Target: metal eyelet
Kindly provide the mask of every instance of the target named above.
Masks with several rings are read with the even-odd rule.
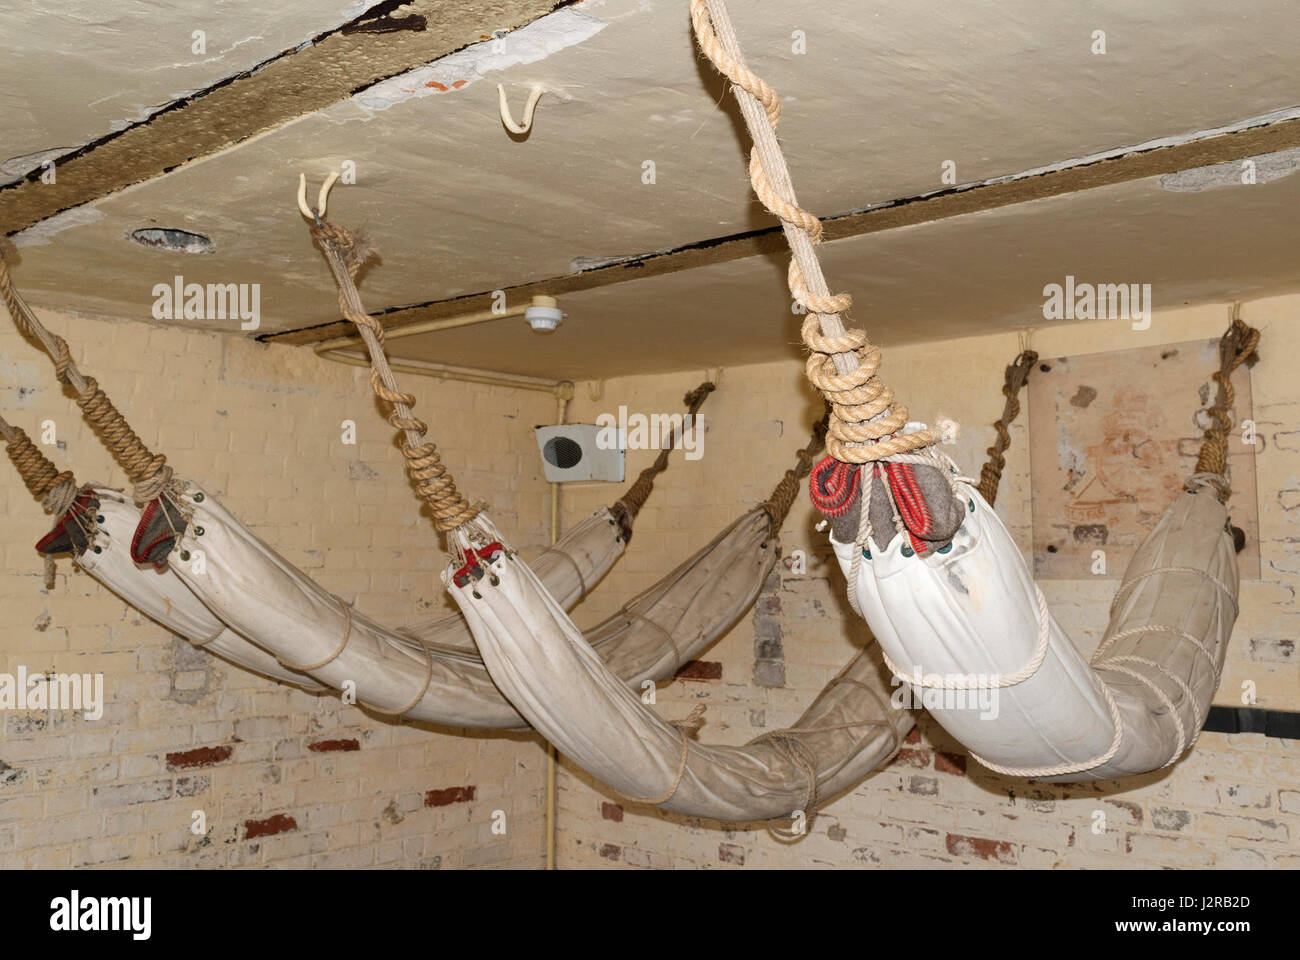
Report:
[[[93,552],[98,555],[98,554],[102,554],[103,550],[104,549],[100,546],[97,545],[93,547]]]
[[[946,554],[951,552],[953,545],[951,541],[936,551],[940,554]]]
[[[194,502],[199,503],[203,502],[205,499],[205,495],[202,493],[196,493],[193,498]]]
[[[96,523],[101,525],[105,523],[105,518],[102,514],[96,515]]]
[[[914,555],[915,551],[910,547],[905,545],[901,548],[901,552],[904,557],[910,557]]]
[[[490,582],[494,587],[500,585],[500,578],[494,574],[490,574]]]
[[[969,501],[969,509],[971,513],[975,513],[975,502],[972,497]]]
[[[476,590],[472,591],[472,596],[476,599],[482,599],[482,595]]]
[[[871,560],[872,556],[869,549],[863,548],[862,553],[864,559]]]
[[[201,526],[196,526],[194,529],[195,535],[200,537],[204,535],[205,529]]]
[[[182,550],[179,556],[182,561],[187,562],[190,560],[191,556],[189,551]]]

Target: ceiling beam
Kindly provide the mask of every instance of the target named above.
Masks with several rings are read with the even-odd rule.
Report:
[[[11,234],[71,208],[102,199],[129,186],[156,178],[192,161],[216,154],[252,137],[329,106],[372,85],[489,38],[495,30],[514,30],[575,0],[467,0],[453,4],[441,0],[380,3],[347,24],[166,106],[143,120],[78,148],[54,160],[54,183],[44,183],[40,167],[22,180],[0,187],[0,233]],[[389,14],[400,6],[401,14]]]
[[[832,241],[944,219],[1240,159],[1300,146],[1300,118],[1267,123],[1178,143],[1151,147],[1104,159],[1082,161],[1055,169],[899,200],[850,213],[823,218],[825,241]],[[786,250],[779,226],[771,228],[702,241],[576,273],[501,288],[512,302],[521,302],[535,295],[557,296]],[[493,290],[451,298],[385,309],[375,314],[389,330],[493,307]],[[309,344],[352,334],[351,324],[340,320],[304,328],[261,335],[260,340],[292,345]]]

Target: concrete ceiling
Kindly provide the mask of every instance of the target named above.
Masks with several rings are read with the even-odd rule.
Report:
[[[384,260],[366,272],[361,292],[373,312],[565,277],[591,260],[675,249],[772,225],[751,197],[742,159],[748,144],[729,96],[692,47],[684,0],[588,0],[563,7],[493,41],[477,43],[225,149],[46,220],[17,235],[24,261],[14,275],[40,307],[148,319],[155,285],[181,273],[187,282],[261,284],[262,335],[328,324],[337,318],[336,295],[291,201],[299,170],[314,178],[353,160],[358,182],[335,189],[330,218],[372,230]],[[939,0],[893,5],[834,0],[770,3],[730,0],[750,64],[778,89],[786,104],[781,132],[803,206],[825,216],[942,190],[941,164],[953,161],[959,183],[976,184],[1140,145],[1150,148],[1300,107],[1300,86],[1286,69],[1300,40],[1300,20],[1287,0],[1262,0],[1246,12],[1208,0],[1048,5],[1022,0],[997,5]],[[1071,274],[1101,282],[1152,282],[1157,306],[1295,287],[1285,253],[1295,246],[1286,211],[1300,177],[1264,184],[1175,193],[1147,178],[838,241],[825,247],[830,283],[855,294],[858,314],[882,342],[953,336],[1033,323],[1043,285]],[[770,359],[787,354],[796,335],[776,259],[757,257],[565,295],[566,323],[552,338],[534,336],[517,320],[393,341],[395,354],[432,361],[573,378]],[[226,70],[245,69],[278,43],[289,48],[359,12],[362,6],[285,4],[272,15],[243,2],[220,5],[223,61],[180,69],[156,37],[188,38],[201,5],[179,2],[105,24],[109,57],[83,47],[93,28],[34,46],[21,66],[8,57],[3,116],[25,155],[85,141]],[[211,237],[214,252],[194,255],[146,249],[126,238],[143,227],[183,228]],[[508,136],[497,117],[496,82],[504,83],[517,113],[531,83],[547,88],[527,139]],[[500,26],[499,3],[459,5],[462,33],[485,36]],[[231,321],[182,321],[243,336]],[[1091,53],[1095,30],[1106,31],[1106,55]],[[806,36],[807,55],[791,53],[793,32]],[[644,161],[655,162],[655,183],[642,183]],[[80,68],[76,83],[48,79]],[[20,47],[20,34],[5,30],[5,46]]]

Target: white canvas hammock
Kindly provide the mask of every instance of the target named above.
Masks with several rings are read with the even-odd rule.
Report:
[[[283,668],[272,655],[226,627],[171,571],[137,566],[131,558],[129,546],[140,520],[140,511],[119,492],[95,484],[79,488],[70,474],[61,474],[22,431],[0,418],[0,439],[6,440],[6,451],[34,496],[44,501],[61,525],[71,525],[76,533],[84,534],[79,544],[71,543],[74,562],[110,591],[172,633],[240,667],[266,677],[313,691],[323,689],[309,677]]]
[[[985,763],[1009,775],[1064,779],[1108,778],[1144,772],[1175,761],[1193,742],[1219,679],[1226,642],[1236,615],[1237,573],[1227,516],[1226,438],[1232,397],[1228,374],[1253,353],[1258,336],[1238,321],[1225,337],[1219,392],[1195,475],[1142,546],[1121,585],[1112,619],[1091,671],[1056,625],[1008,533],[976,490],[946,458],[927,450],[935,438],[926,429],[903,430],[907,417],[875,375],[879,357],[860,331],[845,331],[838,320],[849,300],[827,293],[813,245],[821,224],[796,205],[774,130],[780,104],[772,90],[745,67],[722,0],[691,0],[693,26],[705,54],[734,82],[748,126],[758,142],[750,165],[756,193],[782,221],[795,253],[790,272],[791,293],[808,309],[809,376],[832,404],[831,454],[845,465],[862,463],[858,538],[834,547],[849,579],[851,600],[867,619],[899,676],[911,662],[921,663],[915,683],[984,691],[1000,697],[998,716],[938,707],[932,712]],[[833,730],[809,718],[747,747],[700,746],[685,729],[659,721],[605,669],[529,569],[503,547],[480,555],[486,574],[471,586],[443,576],[474,632],[489,671],[503,692],[560,751],[630,799],[698,815],[740,820],[789,814],[794,804],[807,813],[829,778],[816,739],[856,730],[861,740],[837,754],[843,769],[868,770],[887,755],[885,732],[906,728],[899,712],[883,708],[876,718],[857,701],[858,716]],[[949,486],[930,504],[915,498],[905,506],[928,526],[933,508],[966,502],[970,512],[952,538],[929,544],[905,523],[891,492],[896,479],[912,498],[920,497],[922,471],[928,479],[947,476]],[[877,488],[887,497],[895,528],[873,538],[871,505]],[[899,468],[898,476],[876,485],[876,463]],[[975,677],[932,678],[935,669]]]

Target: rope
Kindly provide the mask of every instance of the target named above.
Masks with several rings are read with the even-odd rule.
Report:
[[[1204,432],[1194,475],[1210,475],[1218,479],[1214,484],[1222,500],[1226,502],[1231,493],[1228,477],[1228,433],[1232,429],[1231,410],[1236,396],[1230,378],[1233,372],[1243,364],[1252,365],[1259,359],[1256,350],[1260,337],[1259,331],[1245,324],[1237,315],[1235,306],[1231,324],[1220,340],[1220,369],[1212,375],[1218,387],[1215,402],[1205,410],[1212,423]]]
[[[277,657],[277,662],[287,669],[305,673],[316,670],[325,666],[337,659],[345,650],[351,637],[353,628],[352,615],[352,605],[335,595],[334,599],[340,604],[344,617],[344,626],[340,642],[332,653],[323,659],[313,663],[296,664]]]
[[[1014,673],[999,677],[998,682],[991,684],[979,682],[968,676],[959,676],[953,679],[930,681],[923,676],[919,683],[912,677],[903,674],[884,652],[883,647],[881,653],[886,665],[894,676],[914,687],[929,689],[970,690],[999,689],[1020,684],[1034,675],[1043,663],[1049,648],[1050,632],[1050,618],[1045,597],[1035,584],[1037,608],[1038,636],[1034,652],[1028,662]]]
[[[793,297],[807,312],[800,334],[810,351],[805,373],[833,408],[825,446],[830,454],[843,462],[864,463],[928,446],[937,440],[930,430],[898,436],[908,419],[906,407],[895,406],[893,392],[876,377],[881,352],[869,343],[864,330],[845,330],[840,317],[852,304],[848,294],[831,295],[814,248],[823,234],[820,221],[797,204],[785,158],[775,132],[782,108],[776,92],[746,66],[724,0],[690,0],[692,25],[701,50],[717,69],[730,80],[753,143],[748,171],[755,193],[767,209],[779,218],[792,253],[787,282]]]
[[[318,241],[338,287],[340,310],[343,317],[353,323],[367,347],[371,363],[371,384],[374,394],[393,408],[387,421],[402,433],[401,446],[408,474],[415,484],[417,495],[427,503],[434,517],[436,529],[442,532],[452,531],[473,521],[481,511],[481,505],[472,505],[457,489],[454,481],[443,464],[435,444],[426,440],[427,424],[413,416],[414,396],[400,391],[384,350],[384,328],[378,320],[366,313],[355,285],[356,275],[372,251],[343,227],[320,220],[310,228],[311,236]]]
[[[0,293],[17,328],[25,335],[37,339],[54,362],[57,380],[73,388],[77,396],[76,401],[86,418],[125,470],[134,485],[133,498],[139,506],[168,492],[174,500],[180,496],[180,486],[164,456],[152,454],[100,388],[94,378],[83,376],[73,361],[66,341],[43,326],[14,286],[10,276],[4,246],[0,244]]]
[[[1002,415],[993,425],[997,435],[994,445],[986,449],[989,458],[982,468],[981,475],[977,488],[991,507],[995,504],[1000,480],[1005,464],[1005,453],[1011,443],[1008,427],[1019,414],[1021,407],[1018,395],[1028,378],[1030,372],[1039,355],[1033,350],[1025,350],[1005,369],[1005,379],[1002,391],[1006,399]]]
[[[24,431],[9,424],[0,417],[0,434],[6,441],[6,452],[33,497],[40,499],[45,511],[61,516],[75,502],[79,490],[72,472],[61,472],[35,445]]]
[[[826,413],[814,427],[809,443],[796,453],[797,463],[795,468],[787,470],[766,501],[759,505],[767,513],[771,521],[773,532],[779,530],[792,507],[802,485],[802,479],[811,473],[815,456],[825,447],[830,414],[829,408]]]
[[[675,428],[673,434],[652,465],[642,470],[633,484],[614,504],[614,508],[623,507],[627,515],[626,522],[628,523],[637,516],[654,487],[655,478],[667,468],[671,451],[676,448],[681,433]],[[688,418],[693,419],[707,397],[717,388],[712,381],[705,381],[692,391],[686,394],[683,401],[687,406],[687,413],[683,420],[683,430]]]

